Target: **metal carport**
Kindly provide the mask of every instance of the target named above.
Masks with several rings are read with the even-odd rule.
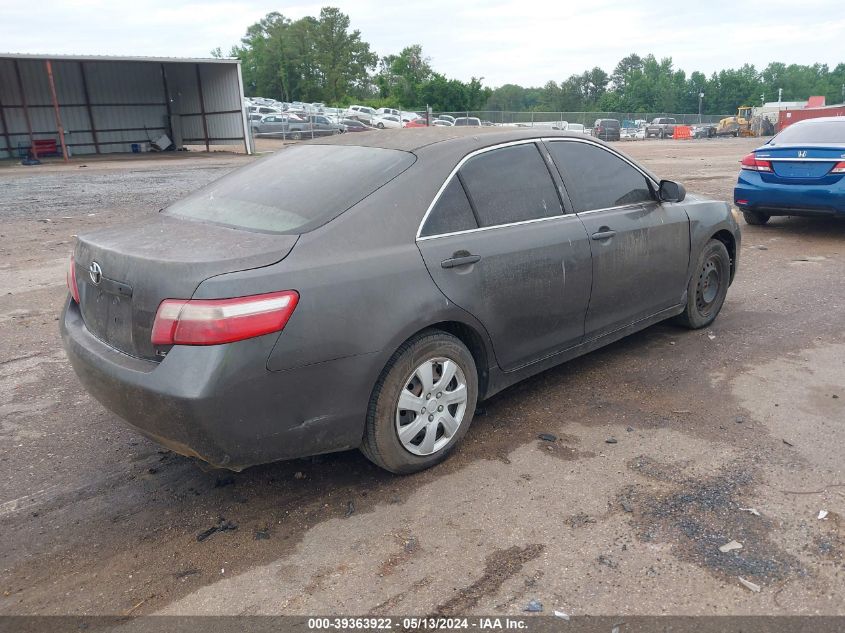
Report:
[[[248,154],[253,151],[243,104],[243,86],[239,61],[234,59],[208,59],[8,54],[0,53],[0,158],[17,157],[39,139],[55,140],[58,151],[65,155],[98,154],[132,151],[133,143],[145,147],[165,133],[179,150],[186,145],[202,145],[208,151],[211,145],[242,145]]]

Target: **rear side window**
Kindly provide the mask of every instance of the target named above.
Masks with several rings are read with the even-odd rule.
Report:
[[[619,157],[604,149],[592,144],[577,142],[558,142],[548,142],[549,152],[564,177],[567,190],[572,200],[576,212],[580,212],[646,202],[653,200],[650,188],[644,175]]]
[[[556,216],[563,213],[555,187],[544,160],[535,144],[530,143],[506,147],[483,153],[471,159],[464,164],[459,173],[478,218],[480,226],[484,227]]]
[[[165,213],[244,229],[264,232],[297,234],[309,231],[327,222],[359,202],[409,167],[416,160],[411,153],[395,150],[368,147],[306,144],[291,147],[240,169],[166,208]]]
[[[453,177],[441,195],[426,221],[421,232],[421,237],[449,233],[477,228],[477,223],[464,189],[457,177]]]

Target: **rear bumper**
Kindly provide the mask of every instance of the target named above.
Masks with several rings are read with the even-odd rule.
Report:
[[[61,318],[61,333],[65,350],[80,381],[98,401],[150,438],[180,454],[196,457],[215,466],[238,471],[255,464],[359,447],[372,385],[369,381],[377,355],[357,356],[276,372],[266,370],[266,360],[278,335],[269,335],[227,345],[207,346],[175,346],[159,364],[127,356],[94,337],[86,328],[77,305],[69,299]]]
[[[845,179],[833,184],[818,185],[806,184],[784,184],[765,182],[758,173],[742,170],[734,191],[734,203],[742,210],[750,210],[759,211],[771,215],[822,216],[845,215]]]

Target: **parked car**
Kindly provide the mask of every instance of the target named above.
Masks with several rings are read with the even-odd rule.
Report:
[[[734,191],[734,202],[742,212],[747,223],[754,225],[765,225],[772,216],[845,216],[845,117],[825,117],[795,122],[742,159],[738,181]]]
[[[445,114],[441,114],[436,117],[436,120],[444,120],[454,125],[455,119],[453,116]]]
[[[398,116],[392,115],[381,115],[383,116],[378,116],[373,119],[373,124],[380,129],[394,129],[401,128],[403,124]]]
[[[419,118],[407,121],[404,125],[405,128],[411,128],[428,127],[428,124],[425,118]]]
[[[677,124],[675,118],[665,117],[659,117],[653,119],[651,123],[646,126],[645,131],[646,138],[654,137],[663,139],[674,135],[674,129]]]
[[[694,138],[716,138],[717,126],[712,124],[696,124],[691,127],[691,136]]]
[[[593,136],[606,141],[616,141],[620,140],[621,132],[620,122],[615,119],[597,119],[594,124],[593,131]]]
[[[260,463],[359,447],[371,461],[395,473],[415,472],[444,460],[470,427],[476,403],[524,379],[673,316],[689,328],[707,327],[717,317],[737,268],[741,234],[726,203],[687,197],[682,185],[662,179],[600,141],[546,130],[430,130],[362,135],[351,144],[341,135],[298,145],[245,166],[134,224],[80,234],[68,269],[69,294],[59,323],[65,350],[84,387],[103,404],[161,445],[221,467],[238,470]]]
[[[357,105],[350,105],[346,112],[346,118],[356,119],[367,124],[373,125],[373,119],[377,116],[375,110],[369,107]]]
[[[251,127],[253,134],[290,134],[294,129],[300,132],[304,131],[307,127],[306,121],[293,113],[288,113],[284,114],[278,113],[276,114],[263,115],[260,120],[251,122]]]
[[[397,117],[401,117],[401,113],[400,110],[393,108],[380,108],[374,111],[377,116],[392,115]]]
[[[567,131],[571,132],[584,134],[589,132],[585,130],[585,126],[581,124],[575,123],[567,123],[564,129]]]
[[[453,126],[466,126],[479,127],[482,125],[480,119],[476,117],[459,117],[454,119]]]
[[[297,140],[341,133],[343,129],[340,125],[333,123],[321,115],[306,115],[304,118],[292,113],[284,114],[267,115],[258,122],[252,122],[252,128],[253,134],[261,134],[279,136]]]
[[[453,127],[454,123],[446,119],[436,119],[432,121],[432,126],[439,127]]]
[[[341,119],[340,124],[346,132],[361,132],[373,130],[374,128],[359,121],[354,119]]]

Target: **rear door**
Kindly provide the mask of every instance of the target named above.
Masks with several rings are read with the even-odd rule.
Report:
[[[592,255],[593,283],[585,327],[585,338],[592,339],[621,328],[681,303],[685,292],[690,251],[689,220],[683,205],[657,202],[647,177],[628,160],[598,144],[573,140],[547,141],[550,153],[560,170],[573,205],[589,236]]]
[[[432,278],[447,298],[473,315],[483,324],[491,338],[498,363],[504,370],[511,370],[576,344],[582,340],[592,274],[588,236],[581,221],[572,213],[564,213],[547,154],[533,140],[482,151],[468,158],[442,189],[420,230],[418,245]]]

